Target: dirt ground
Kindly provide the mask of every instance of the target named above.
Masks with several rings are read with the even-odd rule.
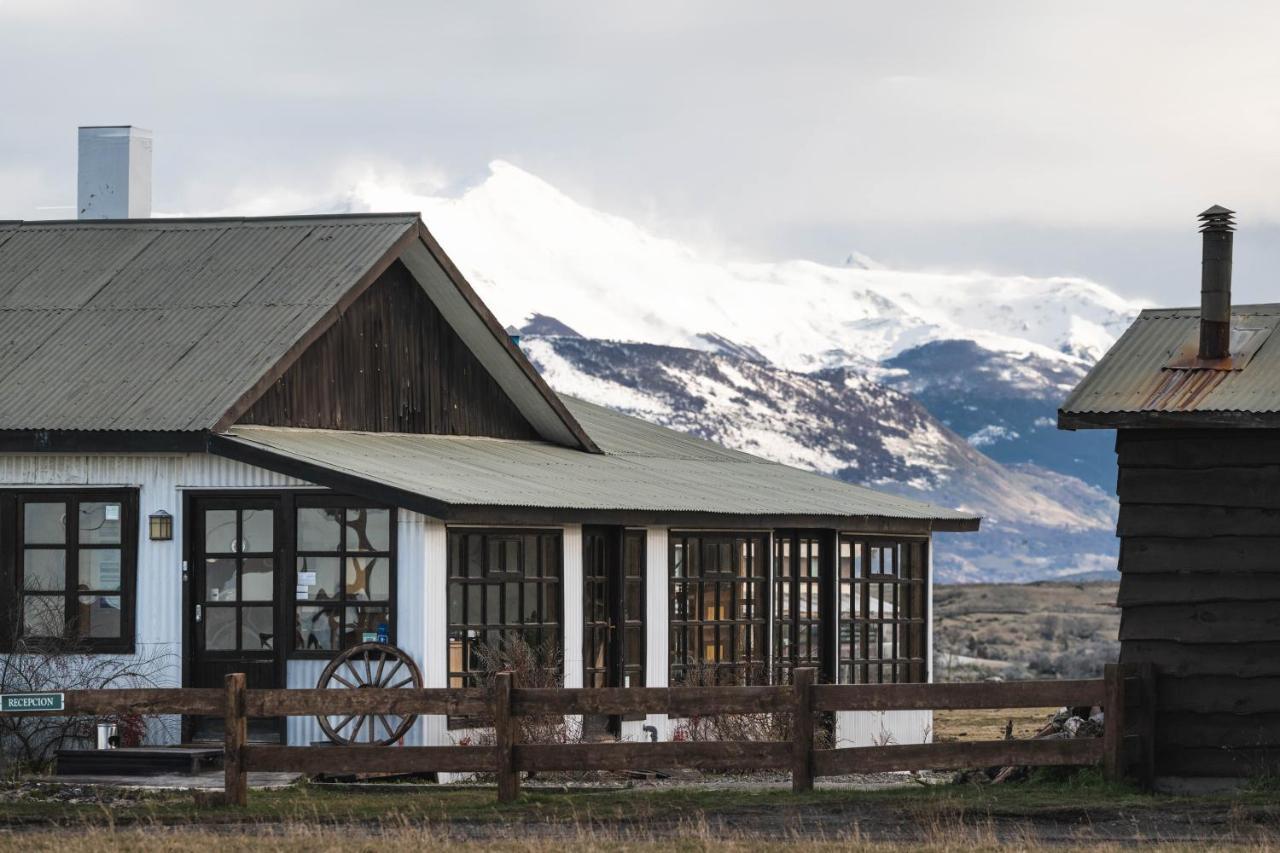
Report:
[[[1004,738],[1007,724],[1012,720],[1014,737],[1021,739],[1029,738],[1038,732],[1059,708],[1030,709],[1019,709],[997,710],[984,709],[972,710],[935,711],[933,728],[935,740],[939,742],[957,741],[998,740]]]

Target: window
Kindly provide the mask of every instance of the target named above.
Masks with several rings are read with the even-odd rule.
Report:
[[[584,634],[584,687],[625,687],[645,685],[645,645],[644,622],[645,596],[645,532],[640,530],[585,529],[584,535]]]
[[[559,667],[562,631],[562,538],[559,531],[515,531],[450,530],[448,536],[448,666],[450,687],[483,687],[485,674],[500,661],[509,665],[511,656],[527,651],[535,654],[534,666],[545,666],[552,661]]]
[[[775,537],[774,604],[775,621],[774,640],[774,683],[788,683],[790,669],[802,666],[821,668],[823,663],[821,611],[822,567],[822,542],[817,536],[779,532]]]
[[[13,567],[11,583],[17,590],[4,641],[18,636],[25,641],[65,639],[92,651],[131,651],[133,647],[134,595],[138,523],[136,491],[12,492],[0,494],[0,526],[3,561]]]
[[[767,537],[759,533],[672,533],[670,537],[671,613],[671,657],[670,680],[671,685],[726,684],[762,684],[767,680],[768,566]]]
[[[298,497],[295,512],[295,652],[333,653],[381,636],[394,643],[392,604],[394,600],[394,510],[362,505],[340,500]]]
[[[868,683],[923,682],[927,676],[926,622],[927,618],[925,596],[928,544],[926,540],[893,540],[874,538],[841,537],[839,559],[840,612],[839,619],[839,683]]]

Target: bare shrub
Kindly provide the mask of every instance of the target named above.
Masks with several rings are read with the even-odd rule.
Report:
[[[177,666],[178,657],[167,651],[129,655],[93,654],[70,630],[62,637],[31,640],[16,635],[10,638],[10,653],[0,656],[0,694],[156,687],[163,682],[165,674]],[[163,731],[161,718],[129,714],[118,715],[49,717],[0,715],[0,769],[11,775],[24,771],[43,770],[49,766],[58,749],[91,746],[96,742],[96,726],[101,723],[116,724],[121,746],[140,746],[146,730]]]
[[[521,635],[516,635],[494,645],[479,644],[475,650],[483,669],[484,686],[492,686],[499,672],[512,672],[514,686],[529,688],[559,688],[564,686],[564,661],[562,651],[557,641],[547,639],[533,644]],[[518,717],[520,742],[537,744],[572,743],[580,740],[580,728],[564,715],[538,715]]]

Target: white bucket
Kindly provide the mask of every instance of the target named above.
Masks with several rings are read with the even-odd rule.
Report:
[[[97,725],[97,750],[114,749],[118,747],[119,741],[116,724],[108,723],[101,723]]]

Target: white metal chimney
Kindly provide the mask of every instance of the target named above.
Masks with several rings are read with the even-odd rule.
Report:
[[[151,131],[131,126],[91,126],[78,128],[78,184],[77,207],[79,219],[149,218],[151,214],[151,194],[152,136]]]

